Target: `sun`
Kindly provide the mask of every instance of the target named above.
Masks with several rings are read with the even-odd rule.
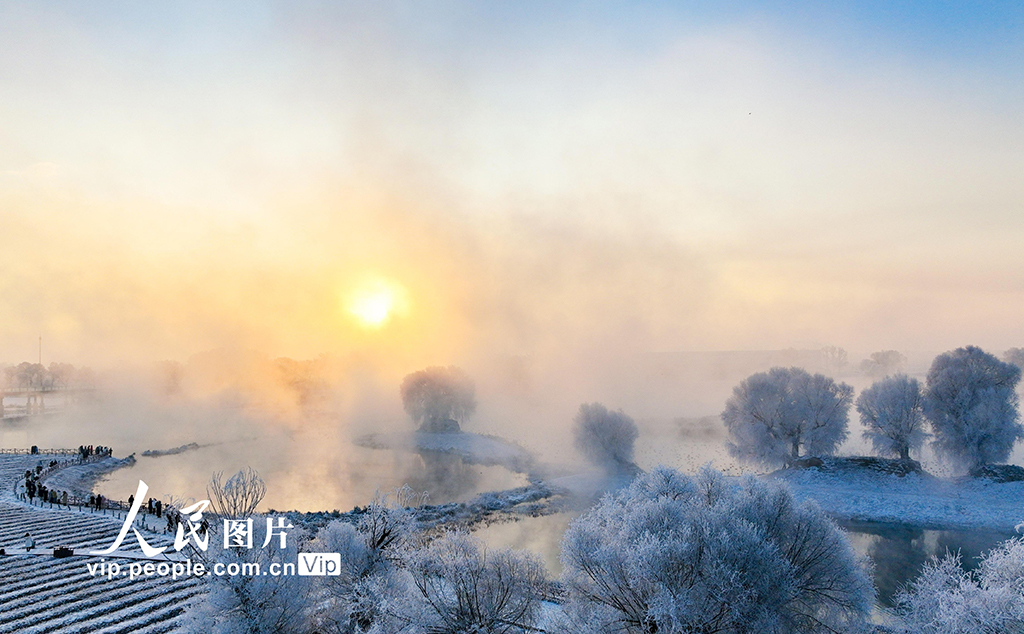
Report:
[[[386,280],[374,280],[363,284],[352,291],[347,298],[346,305],[348,313],[356,319],[358,323],[368,328],[379,328],[386,324],[391,318],[398,314],[403,314],[407,309],[407,294],[404,287],[394,282]]]

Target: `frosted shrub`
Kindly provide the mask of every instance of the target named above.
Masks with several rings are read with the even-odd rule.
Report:
[[[223,539],[216,529],[210,535],[210,545],[203,563],[210,571],[216,563],[223,563],[226,571],[231,564],[237,564],[243,574],[218,576],[209,574],[204,577],[208,591],[203,601],[188,611],[184,624],[185,631],[197,634],[301,634],[310,631],[311,609],[315,594],[314,577],[294,576],[277,576],[266,574],[272,563],[296,562],[298,552],[304,551],[308,541],[304,532],[298,528],[288,531],[286,547],[282,549],[276,536],[266,547],[260,548],[257,542],[253,548],[222,548],[217,539]],[[265,522],[258,516],[253,523],[257,527]],[[258,565],[259,574],[245,566]]]
[[[665,634],[698,632],[779,634],[858,631],[873,601],[872,585],[841,531],[813,505],[797,504],[784,486],[748,478],[737,488],[728,484],[721,474],[706,467],[693,479],[670,469],[660,468],[635,480],[627,490],[606,497],[599,505],[570,524],[562,545],[564,576],[569,595],[565,631],[594,633]]]
[[[947,554],[944,558],[927,562],[921,576],[896,598],[912,631],[922,634],[999,634],[1024,631],[1024,538],[1014,538],[987,554],[978,570],[971,573],[962,571],[959,554]]]
[[[518,634],[535,630],[544,587],[544,567],[534,556],[509,550],[486,551],[478,540],[460,533],[451,533],[410,555],[406,564],[418,597],[398,607],[399,617],[410,626],[409,632],[422,632],[432,634]]]
[[[336,552],[341,554],[340,575],[322,577],[324,597],[317,612],[317,621],[322,631],[349,634],[373,631],[378,632],[396,631],[401,628],[390,620],[389,599],[400,599],[411,591],[395,564],[411,541],[414,528],[414,523],[410,513],[401,506],[405,490],[400,490],[393,503],[387,497],[377,496],[367,508],[357,527],[342,521],[332,522],[322,529],[314,540],[312,550],[319,552]]]

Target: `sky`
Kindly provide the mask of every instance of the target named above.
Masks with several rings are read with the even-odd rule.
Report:
[[[1024,343],[1024,121],[1024,10],[1019,3],[863,2],[414,3],[408,2],[35,3],[0,2],[0,361],[34,360],[41,335],[45,360],[99,365],[178,359],[221,347],[258,350],[272,356],[363,355],[406,370],[502,355],[556,358],[600,351],[647,352],[843,347],[864,353],[881,349],[938,351],[973,343],[998,352]]]

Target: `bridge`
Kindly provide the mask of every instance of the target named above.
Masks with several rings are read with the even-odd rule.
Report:
[[[24,409],[24,415],[42,414],[46,411],[44,395],[52,395],[63,394],[65,405],[69,395],[75,395],[86,392],[93,392],[94,388],[51,386],[44,387],[13,387],[0,389],[0,420],[6,415],[4,400],[9,397],[26,398],[26,403]],[[15,406],[16,410],[21,410],[21,406]]]

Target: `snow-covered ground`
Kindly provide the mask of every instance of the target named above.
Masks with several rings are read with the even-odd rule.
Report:
[[[97,482],[107,475],[119,469],[132,466],[136,462],[133,456],[119,459],[111,456],[100,460],[67,466],[43,478],[43,483],[49,488],[61,491],[67,491],[82,498],[88,498]]]
[[[47,464],[53,456],[1,455],[0,460],[0,546],[8,552],[0,558],[0,633],[36,634],[98,632],[108,634],[159,634],[177,629],[180,616],[204,589],[197,578],[140,577],[133,580],[125,576],[109,578],[90,574],[86,564],[98,562],[100,558],[81,556],[76,553],[108,547],[121,528],[124,519],[112,515],[62,507],[44,508],[17,501],[13,491],[15,482],[38,463]],[[94,474],[93,469],[67,473],[68,481],[79,485]],[[170,536],[148,532],[145,539],[154,546],[171,544]],[[52,548],[65,545],[75,550],[76,555],[61,559],[52,558]],[[24,554],[24,536],[27,531],[38,544],[33,554]],[[121,548],[139,552],[139,545],[130,531]],[[119,561],[127,567],[127,559],[106,558],[106,562]],[[60,471],[48,478],[52,484]],[[87,467],[103,463],[90,463]]]
[[[926,474],[910,474],[902,477],[864,470],[832,472],[810,468],[778,472],[772,476],[786,481],[798,499],[815,501],[824,511],[841,520],[904,524],[927,529],[990,529],[1011,532],[1024,521],[1024,482],[996,483],[987,480],[970,478],[942,479]]]
[[[1024,482],[998,483],[983,479],[967,478],[939,478],[926,473],[898,476],[862,469],[823,470],[810,468],[778,472],[765,477],[779,478],[787,482],[798,499],[815,501],[825,511],[839,520],[903,524],[928,529],[988,529],[1011,532],[1024,521]],[[529,454],[517,446],[493,437],[466,433],[417,433],[364,437],[359,444],[384,448],[404,448],[415,451],[433,451],[459,455],[468,462],[480,464],[498,464],[518,469],[529,463]],[[545,480],[547,484],[581,499],[596,499],[602,491],[613,490],[626,484],[621,477],[611,477],[596,473],[572,473]],[[535,466],[531,470],[534,475],[553,470]]]

